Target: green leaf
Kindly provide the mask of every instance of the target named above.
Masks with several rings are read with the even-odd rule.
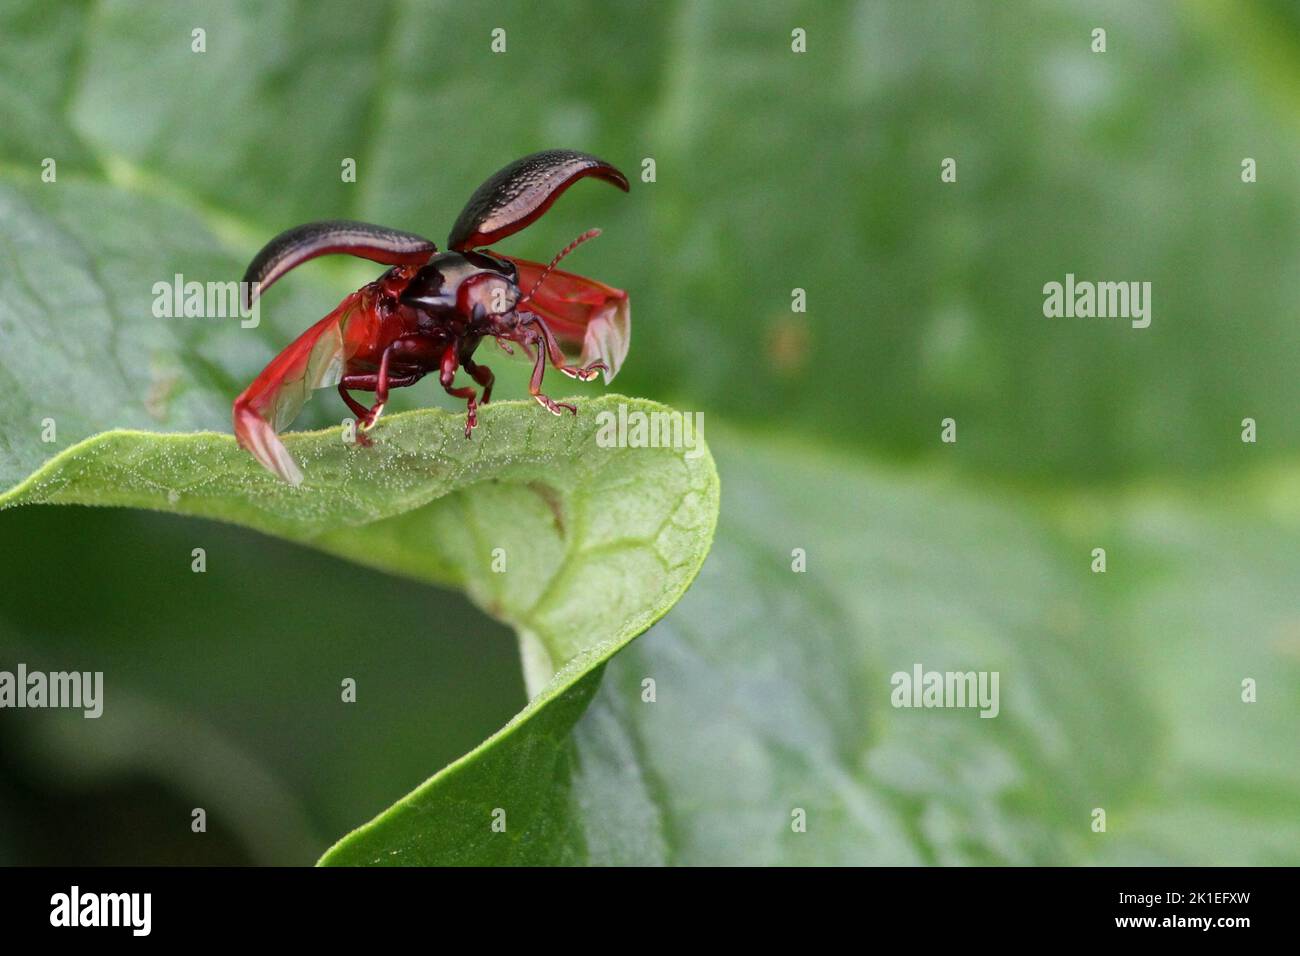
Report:
[[[996,499],[793,443],[725,435],[716,428],[710,439],[729,487],[714,549],[705,571],[675,613],[610,665],[601,691],[575,734],[582,801],[604,793],[603,814],[584,836],[591,859],[622,860],[632,821],[652,820],[663,864],[841,864],[862,865],[1060,864],[1074,860],[1088,830],[1089,798],[1098,792],[1128,800],[1154,745],[1148,703],[1111,652],[1106,615],[1087,600],[1087,563],[1071,562],[1043,526]],[[892,674],[924,670],[1000,673],[1000,710],[992,720],[964,710],[897,709],[891,706]],[[658,703],[641,706],[633,695],[645,676],[657,679]],[[807,815],[806,833],[791,829],[796,807]],[[795,548],[806,553],[806,572],[791,569]]]
[[[613,395],[582,403],[578,416],[550,417],[531,402],[503,402],[484,407],[473,440],[465,440],[462,416],[434,409],[386,417],[371,448],[347,443],[341,430],[287,434],[284,443],[308,474],[301,489],[294,489],[264,471],[226,435],[111,431],[66,449],[0,498],[0,508],[24,504],[72,504],[140,507],[229,521],[324,549],[379,568],[465,588],[486,610],[520,629],[533,692],[554,681],[560,690],[661,617],[691,582],[708,550],[718,505],[718,481],[706,449],[600,448],[596,436],[602,415],[672,414],[663,406]]]
[[[1018,501],[818,451],[802,444],[715,432],[711,442],[729,487],[713,551],[699,579],[672,614],[612,661],[564,761],[549,767],[559,799],[548,810],[551,827],[567,835],[566,858],[600,864],[762,865],[767,864],[1291,864],[1300,863],[1300,779],[1293,756],[1300,701],[1295,694],[1300,628],[1291,585],[1300,576],[1293,483],[1218,497],[1253,502],[1249,508],[1207,510],[1176,494]],[[1000,672],[1000,714],[983,720],[972,710],[900,710],[890,705],[891,675],[920,663],[927,669]],[[1092,574],[1089,551],[1101,539],[1111,554],[1107,574]],[[1242,703],[1240,680],[1253,675],[1260,683],[1259,703]],[[1090,829],[1096,806],[1109,814],[1106,834]],[[791,550],[806,550],[807,572],[792,572]],[[795,807],[807,814],[806,833],[790,828]],[[642,699],[645,679],[655,680],[656,702]]]
[[[520,743],[483,756],[473,768],[502,799],[489,807],[465,776],[443,775],[328,853],[327,863],[369,863],[395,844],[412,848],[398,859],[434,863],[736,864],[1005,864],[1297,862],[1278,832],[1294,832],[1300,784],[1288,755],[1300,709],[1277,680],[1262,705],[1242,705],[1236,675],[1294,673],[1296,620],[1287,585],[1300,571],[1286,530],[1263,534],[1264,515],[1211,516],[1158,499],[1044,501],[1032,506],[820,452],[807,446],[715,431],[711,443],[728,478],[728,493],[712,554],[695,585],[669,616],[608,664],[602,684],[575,688],[574,711],[594,694],[567,747],[560,743],[569,714],[556,713],[556,747],[538,752]],[[971,711],[899,710],[890,706],[891,675],[919,664],[934,670],[996,670],[1001,676],[1000,713],[987,721]],[[1080,526],[1104,535],[1114,562],[1106,576],[1090,572],[1091,535],[1076,539]],[[432,846],[424,845],[431,815],[452,829]],[[507,810],[506,835],[487,827],[492,807]],[[1092,809],[1108,810],[1108,834],[1092,833]],[[808,572],[791,571],[791,550],[806,551]],[[807,832],[790,829],[795,807],[807,813]],[[510,785],[523,775],[533,784],[525,794]],[[644,700],[647,677],[655,682],[655,702]],[[466,811],[475,827],[457,826]]]

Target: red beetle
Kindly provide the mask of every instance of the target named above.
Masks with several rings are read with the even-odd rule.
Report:
[[[446,253],[421,236],[357,221],[312,222],[280,233],[255,256],[244,277],[245,303],[249,308],[258,294],[295,266],[323,254],[346,253],[393,267],[346,299],[281,352],[234,402],[233,417],[236,440],[270,471],[297,486],[302,472],[276,435],[293,421],[312,390],[333,385],[356,416],[361,433],[375,425],[391,388],[408,386],[434,370],[447,393],[467,400],[466,438],[476,425],[479,399],[473,387],[452,387],[456,371],[462,367],[483,390],[482,403],[490,401],[494,375],[472,357],[483,336],[492,336],[508,354],[516,342],[535,363],[528,391],[554,415],[576,407],[554,401],[540,392],[546,359],[566,375],[586,382],[603,370],[611,382],[628,351],[631,315],[626,292],[554,267],[561,259],[600,230],[586,231],[545,266],[480,248],[519,231],[542,215],[562,192],[581,177],[595,176],[628,191],[628,180],[617,168],[593,156],[570,150],[550,150],[529,155],[501,169],[476,190],[452,227]],[[349,389],[375,392],[375,403],[368,409],[349,395]]]

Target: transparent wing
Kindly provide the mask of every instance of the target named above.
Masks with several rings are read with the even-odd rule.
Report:
[[[249,451],[263,466],[295,486],[302,481],[302,472],[276,434],[290,425],[315,389],[337,385],[343,375],[346,362],[377,318],[367,306],[368,298],[363,289],[346,297],[335,310],[308,329],[272,360],[253,382],[235,401],[233,407],[234,431],[239,445]]]

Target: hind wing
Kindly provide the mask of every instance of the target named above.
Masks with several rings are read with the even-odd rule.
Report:
[[[302,480],[301,470],[278,437],[278,433],[290,425],[315,389],[336,385],[342,378],[347,360],[356,350],[356,343],[366,335],[366,326],[377,321],[362,290],[346,297],[337,308],[303,333],[275,357],[235,401],[233,407],[234,431],[239,445],[247,450],[268,470],[296,487]]]
[[[565,351],[578,364],[584,366],[602,360],[609,367],[604,376],[607,383],[614,379],[628,352],[631,330],[629,298],[626,292],[595,280],[553,268],[546,277],[544,284],[535,290],[525,307],[540,314]],[[534,287],[547,268],[543,264],[491,252],[493,256],[513,262],[518,271],[518,287],[526,292]]]

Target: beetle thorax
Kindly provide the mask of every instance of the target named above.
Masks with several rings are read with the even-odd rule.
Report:
[[[459,319],[467,320],[481,319],[489,315],[503,315],[512,311],[520,298],[515,267],[510,262],[476,252],[446,252],[436,254],[417,272],[401,295],[401,302],[436,320]]]

